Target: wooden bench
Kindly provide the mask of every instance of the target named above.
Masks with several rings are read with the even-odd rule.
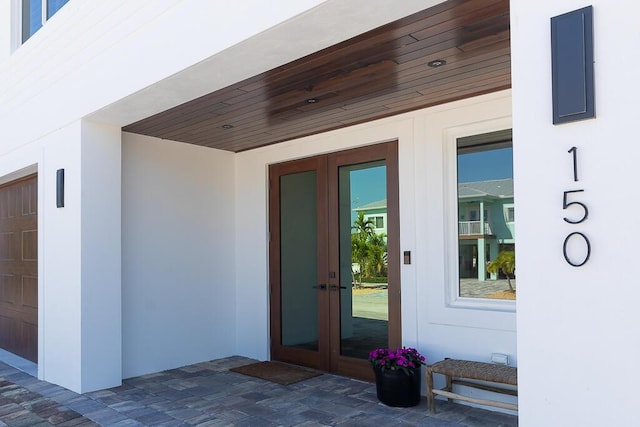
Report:
[[[498,384],[504,384],[517,387],[517,368],[509,366],[462,360],[446,359],[426,367],[427,401],[430,412],[435,413],[435,395],[445,396],[450,400],[458,400],[470,402],[482,405],[488,405],[517,411],[517,405],[493,400],[480,399],[462,395],[453,391],[453,385],[460,385],[513,396],[517,396],[517,389],[495,385],[486,385],[466,380],[478,380]],[[446,386],[442,389],[433,389],[433,373],[443,374],[446,379]]]

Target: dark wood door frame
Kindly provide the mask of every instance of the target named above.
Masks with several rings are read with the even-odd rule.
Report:
[[[366,360],[342,356],[340,352],[340,292],[327,290],[318,292],[318,304],[320,308],[318,315],[318,352],[281,345],[282,339],[281,299],[280,210],[280,176],[309,171],[317,171],[318,241],[317,245],[318,261],[317,284],[337,285],[335,289],[340,290],[340,274],[329,278],[329,271],[339,272],[338,180],[338,170],[341,166],[386,160],[388,263],[388,303],[389,309],[388,336],[390,348],[401,346],[399,213],[398,164],[398,141],[393,141],[309,158],[271,165],[269,169],[269,255],[271,342],[271,359],[298,364],[343,375],[369,380],[373,380],[373,372]]]

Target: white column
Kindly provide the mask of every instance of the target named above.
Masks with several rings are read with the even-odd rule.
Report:
[[[478,281],[486,281],[486,264],[487,260],[486,251],[486,242],[484,237],[478,239],[477,245],[478,257]],[[485,227],[484,206],[484,202],[480,200],[479,207],[480,233],[483,237],[485,234]]]
[[[477,277],[479,281],[486,281],[486,240],[483,238],[478,238],[477,243],[477,264],[478,262],[477,269],[478,273]]]
[[[119,128],[79,121],[47,136],[43,142],[43,160],[39,169],[40,261],[39,338],[39,378],[58,384],[77,392],[85,392],[115,386],[121,384],[121,292],[120,205],[121,133]],[[65,169],[65,194],[64,207],[56,207],[56,173],[58,169]]]

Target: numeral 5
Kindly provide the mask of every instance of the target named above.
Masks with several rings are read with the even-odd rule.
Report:
[[[564,191],[563,202],[563,209],[566,209],[573,205],[580,206],[583,210],[583,216],[577,220],[573,220],[566,217],[562,218],[568,223],[573,224],[578,224],[584,221],[588,218],[588,209],[586,205],[582,202],[576,201],[569,202],[568,199],[569,194],[572,193],[583,192],[583,189],[576,190]]]

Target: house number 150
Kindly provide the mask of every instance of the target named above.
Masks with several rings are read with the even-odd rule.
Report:
[[[577,267],[583,266],[589,260],[591,252],[591,245],[587,236],[581,232],[576,231],[571,233],[564,239],[563,248],[563,254],[566,262],[572,266]],[[584,203],[575,199],[576,193],[583,193],[584,189],[570,190],[564,191],[563,198],[563,210],[573,208],[574,216],[570,217],[565,216],[563,220],[572,225],[580,224],[587,220],[589,213],[588,206]],[[568,253],[568,247],[573,239],[579,239],[584,242],[585,252],[581,259],[572,259]],[[574,146],[567,152],[573,155],[573,174],[574,182],[578,182],[577,163],[577,147]],[[576,246],[579,243],[575,242]]]

